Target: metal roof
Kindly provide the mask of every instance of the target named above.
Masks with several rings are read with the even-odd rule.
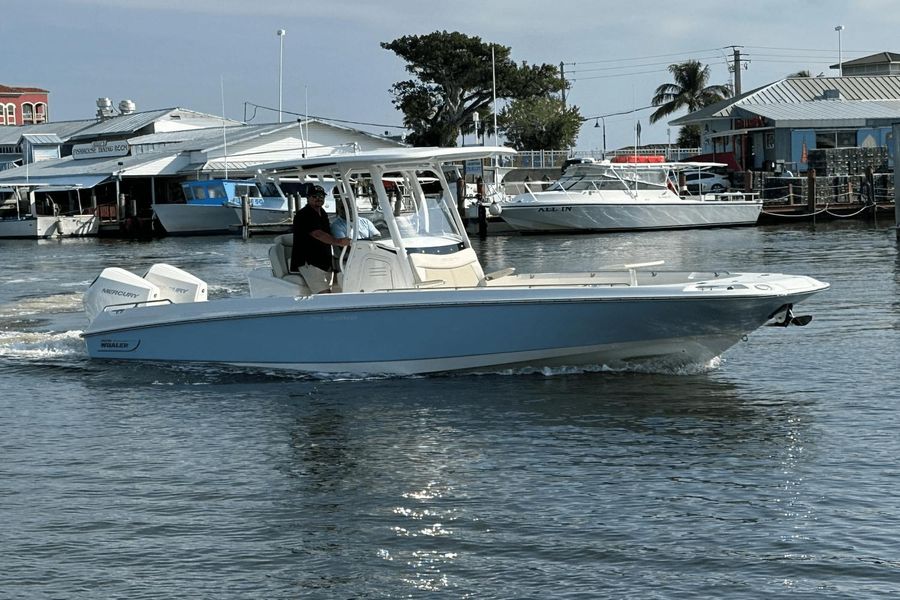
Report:
[[[853,66],[873,64],[879,64],[884,65],[892,63],[900,62],[900,54],[889,52],[881,52],[875,54],[848,61],[844,61],[840,64],[844,66]],[[830,68],[837,68],[836,65]]]
[[[124,115],[117,115],[101,121],[95,121],[93,125],[79,132],[73,139],[91,138],[114,134],[131,134],[161,118],[174,109],[164,109],[159,110],[146,112],[140,112]]]
[[[195,121],[205,122],[210,125],[217,121],[222,122],[222,117],[179,108],[168,108],[158,110],[119,115],[102,120],[72,136],[73,140],[121,135],[130,135],[158,121],[167,119],[179,123]],[[238,124],[239,122],[228,119],[224,119],[226,123]],[[191,129],[190,125],[182,128]]]
[[[864,125],[867,120],[885,119],[890,120],[900,120],[900,100],[890,101],[835,101],[822,100],[793,104],[771,105],[763,105],[740,107],[736,109],[735,116],[750,116],[757,115],[775,121],[777,125],[783,126],[785,122],[792,121],[855,120]]]
[[[211,140],[217,138],[221,139],[223,134],[223,128],[217,127],[215,128],[191,129],[155,133],[138,136],[127,139],[129,145],[133,146],[144,145],[169,144],[202,140]],[[225,127],[226,135],[232,136],[235,130],[242,130],[246,126],[238,124]]]
[[[21,141],[21,137],[26,134],[41,134],[52,133],[56,135],[61,139],[65,141],[76,132],[82,130],[97,122],[94,120],[79,120],[77,121],[66,121],[45,123],[32,125],[10,126],[0,126],[0,145],[12,145],[17,144]]]
[[[44,134],[38,133],[27,133],[22,135],[22,138],[28,140],[32,145],[47,144],[51,144],[58,145],[63,143],[63,141],[56,133],[48,133]]]
[[[140,175],[151,175],[155,173],[146,173],[141,167],[157,161],[173,158],[173,153],[148,153],[136,156],[127,156],[91,159],[74,159],[70,157],[41,161],[17,168],[0,171],[0,185],[24,181],[28,170],[28,180],[50,180],[76,176],[91,176],[102,175],[106,177],[120,174],[127,177],[130,171],[141,171]]]
[[[740,108],[755,111],[761,106],[777,106],[795,104],[804,104],[811,108],[818,105],[812,103],[817,101],[834,103],[860,101],[900,101],[900,76],[881,75],[876,76],[822,77],[809,77],[787,78],[750,91],[741,95],[704,108],[669,122],[670,125],[682,125],[695,123],[714,118],[730,117],[735,108]],[[863,109],[871,109],[877,114],[882,114],[883,108],[879,103],[872,102],[864,104]],[[829,100],[827,96],[839,94],[840,100]],[[878,115],[870,118],[883,118]]]

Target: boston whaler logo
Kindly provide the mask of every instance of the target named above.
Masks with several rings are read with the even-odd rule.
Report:
[[[140,344],[140,340],[102,339],[101,338],[98,349],[101,352],[130,352],[136,350]]]

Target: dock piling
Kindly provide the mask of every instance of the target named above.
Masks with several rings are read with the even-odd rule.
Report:
[[[250,212],[249,196],[245,194],[241,196],[241,205],[242,211],[241,215],[242,229],[242,239],[247,240],[250,236],[250,227],[251,223]]]

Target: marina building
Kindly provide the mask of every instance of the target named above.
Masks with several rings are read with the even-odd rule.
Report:
[[[97,213],[102,223],[121,223],[128,217],[150,220],[155,203],[183,201],[181,182],[188,180],[223,178],[252,178],[261,164],[339,151],[368,150],[403,145],[392,139],[312,119],[286,123],[253,125],[181,108],[103,115],[104,106],[99,108],[98,119],[4,128],[0,126],[0,167],[8,167],[0,171],[0,217],[18,216],[23,213],[22,194],[14,191],[27,189],[34,193],[30,203],[38,214],[72,214]]]
[[[767,171],[789,170],[794,173],[802,173],[815,166],[816,151],[853,148],[872,149],[867,155],[875,170],[887,170],[893,163],[892,123],[900,121],[900,74],[867,74],[873,72],[898,73],[900,55],[882,53],[843,64],[844,77],[788,77],[714,104],[669,122],[674,126],[696,125],[700,128],[702,151],[705,155],[732,155],[740,170]]]

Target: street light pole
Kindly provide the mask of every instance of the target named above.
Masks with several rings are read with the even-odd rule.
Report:
[[[844,29],[844,25],[837,25],[834,29],[838,34],[839,58],[839,76],[841,77],[843,76],[842,63],[842,45],[841,34]]]
[[[279,73],[278,96],[278,122],[282,123],[282,93],[283,71],[283,40],[287,30],[280,29],[276,32],[279,39],[279,44],[280,48],[279,53]]]
[[[602,148],[603,154],[602,158],[605,158],[606,148],[606,136],[605,117],[601,117],[602,127]]]

